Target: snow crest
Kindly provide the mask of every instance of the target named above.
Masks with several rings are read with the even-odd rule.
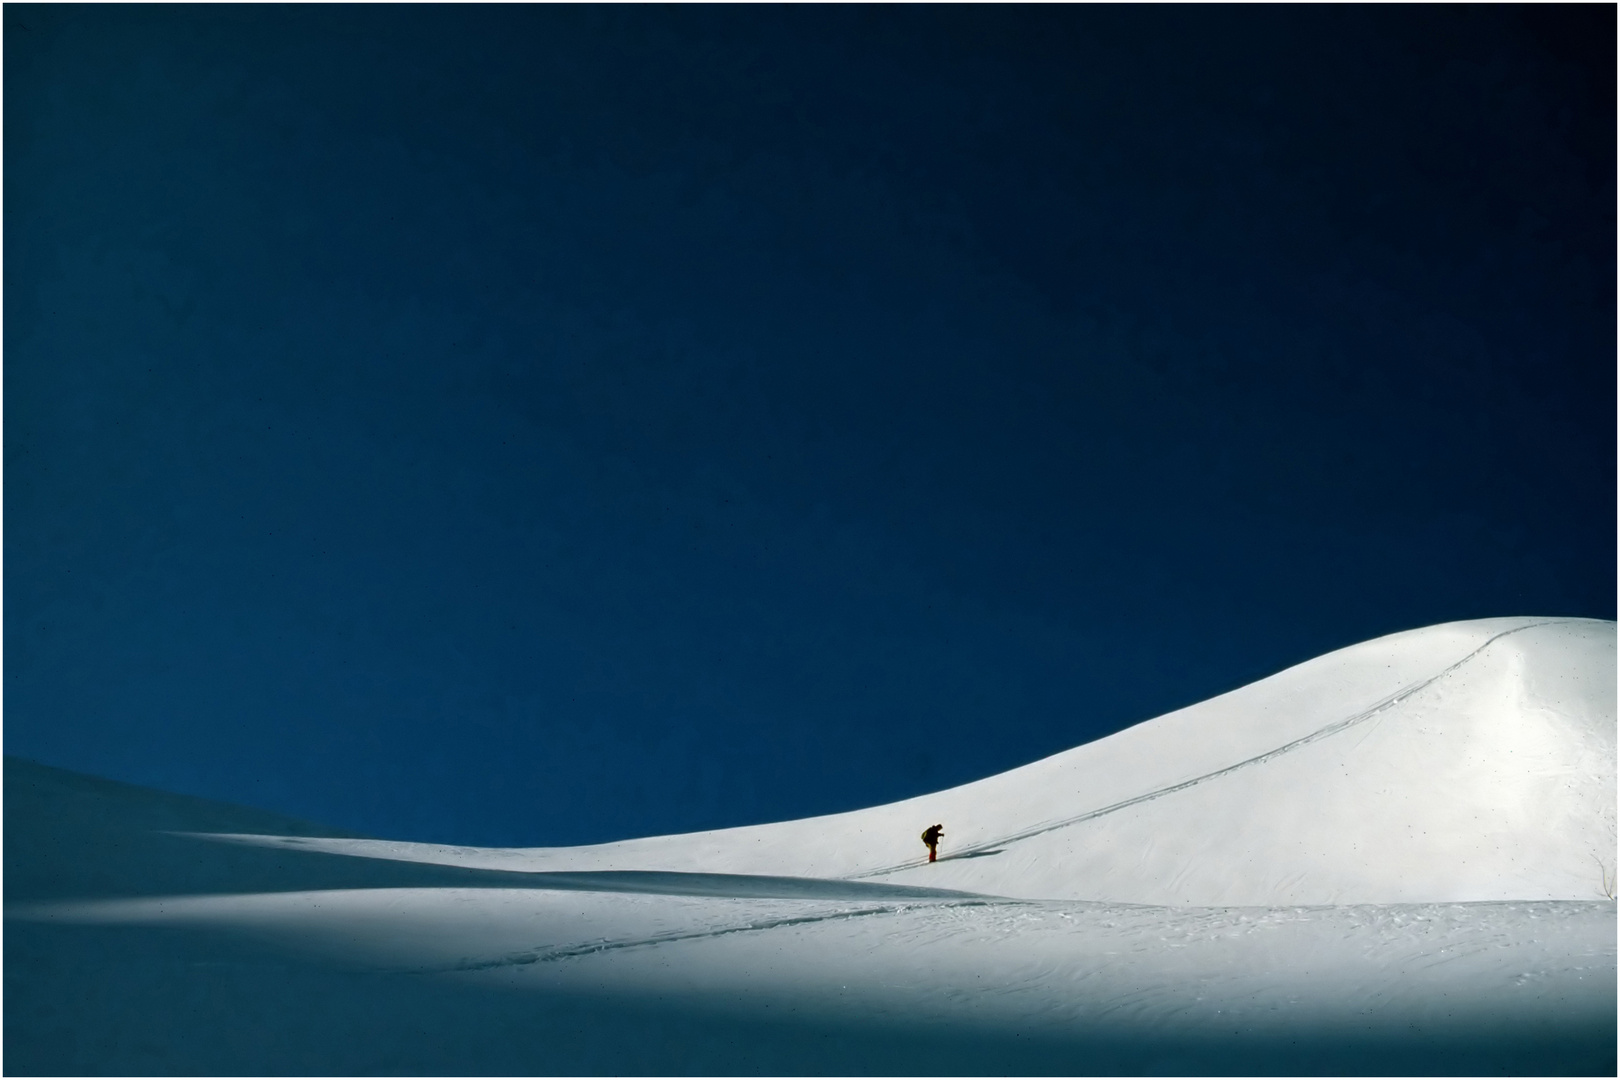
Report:
[[[1518,618],[1457,622],[1388,636],[1328,654],[1239,689],[1006,773],[948,790],[865,810],[781,823],[572,848],[491,849],[381,841],[234,836],[241,844],[284,844],[365,857],[511,871],[654,871],[872,880],[1010,897],[1173,905],[1289,905],[1606,899],[1616,871],[1616,624],[1598,620]],[[928,864],[916,834],[934,820],[947,824],[940,862]]]

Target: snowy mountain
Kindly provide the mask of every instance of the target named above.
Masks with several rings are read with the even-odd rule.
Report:
[[[1519,618],[1456,623],[1398,634],[1332,653],[1232,692],[995,777],[887,806],[799,821],[565,849],[485,849],[344,837],[305,824],[6,760],[6,1070],[16,1072],[556,1072],[988,1073],[1257,1072],[1611,1073],[1615,1070],[1615,624],[1586,620]],[[929,864],[918,834],[935,821],[946,826],[939,862]]]

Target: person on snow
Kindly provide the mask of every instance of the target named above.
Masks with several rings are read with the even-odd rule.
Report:
[[[928,862],[932,863],[936,861],[937,847],[944,832],[942,824],[935,824],[926,829],[922,834],[921,839],[929,849]]]

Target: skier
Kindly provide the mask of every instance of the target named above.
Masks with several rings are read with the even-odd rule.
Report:
[[[932,863],[936,861],[937,847],[944,832],[942,824],[935,824],[926,829],[921,835],[921,839],[929,849],[928,862]]]

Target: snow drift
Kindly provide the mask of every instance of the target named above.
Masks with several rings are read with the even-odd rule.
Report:
[[[14,1073],[1211,1073],[1609,1073],[1615,1069],[1615,624],[1603,621],[1525,618],[1453,623],[1369,641],[1009,773],[895,804],[799,821],[566,849],[482,849],[347,837],[273,816],[6,760],[6,1071]],[[917,833],[936,820],[947,826],[941,861],[927,865]]]
[[[1396,634],[1327,654],[1251,685],[1015,770],[946,791],[867,810],[775,824],[565,849],[484,849],[364,840],[319,842],[320,850],[373,857],[521,871],[648,870],[881,880],[1029,898],[1105,900],[1146,904],[1265,905],[1604,898],[1616,847],[1615,624],[1591,620],[1495,619],[1456,623]],[[928,866],[918,833],[935,820],[947,824],[941,862]]]

